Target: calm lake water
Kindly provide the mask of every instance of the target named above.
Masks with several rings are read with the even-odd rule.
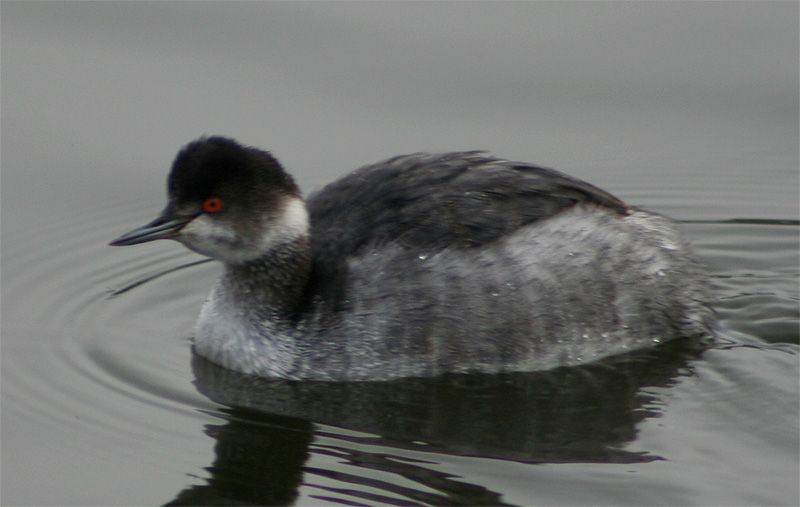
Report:
[[[798,505],[799,452],[800,230],[798,223],[798,3],[782,3],[182,3],[2,3],[2,406],[2,476],[0,503],[7,505],[301,504],[398,505]],[[360,165],[403,152],[481,148],[504,157],[552,166],[593,182],[626,200],[675,217],[710,271],[724,332],[712,343],[668,343],[659,348],[584,366],[539,373],[348,384],[275,382],[236,375],[190,355],[191,327],[220,267],[168,241],[118,250],[105,245],[117,235],[154,217],[163,204],[165,174],[178,146],[204,133],[221,133],[274,151],[308,192]]]

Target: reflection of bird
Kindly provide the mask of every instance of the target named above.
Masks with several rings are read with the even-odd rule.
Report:
[[[267,377],[331,380],[383,380],[406,376],[428,376],[446,372],[491,372],[537,370],[578,363],[681,336],[709,334],[713,319],[703,276],[669,219],[629,206],[596,187],[553,170],[493,158],[478,152],[403,155],[360,169],[320,190],[304,203],[293,180],[269,153],[218,136],[189,143],[177,156],[168,180],[169,202],[158,219],[119,238],[111,244],[128,245],[163,238],[176,239],[190,249],[224,262],[225,271],[202,310],[196,329],[195,351],[228,368]]]

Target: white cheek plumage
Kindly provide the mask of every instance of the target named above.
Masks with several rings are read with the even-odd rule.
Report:
[[[223,260],[232,250],[237,238],[234,229],[215,219],[207,215],[200,215],[185,226],[181,231],[177,239],[187,247],[198,253]]]
[[[239,229],[233,227],[224,221],[209,215],[200,215],[184,227],[177,239],[187,247],[196,252],[224,262],[238,263],[245,262],[261,257],[278,245],[293,241],[308,234],[308,215],[303,201],[298,198],[290,198],[285,201],[283,208],[276,217],[266,217],[255,229],[246,231],[246,236],[240,236]]]

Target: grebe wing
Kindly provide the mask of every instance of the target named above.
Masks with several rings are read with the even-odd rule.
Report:
[[[417,251],[436,251],[446,247],[476,247],[497,240],[523,226],[549,217],[578,204],[592,204],[622,214],[628,207],[614,196],[588,183],[551,169],[494,158],[481,152],[457,152],[437,155],[423,154],[404,155],[359,169],[310,196],[308,202],[312,232],[312,246],[315,257],[324,262],[357,254],[369,248],[377,249],[388,242],[395,242]]]

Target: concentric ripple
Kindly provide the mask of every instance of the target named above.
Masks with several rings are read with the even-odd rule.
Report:
[[[197,259],[168,243],[131,252],[107,247],[108,231],[118,229],[119,218],[83,216],[51,227],[18,235],[12,243],[4,245],[3,307],[4,317],[3,326],[4,340],[4,395],[26,404],[28,409],[68,425],[76,412],[85,420],[102,408],[103,415],[93,420],[97,424],[113,426],[123,421],[131,400],[177,409],[183,404],[203,404],[185,378],[189,349],[187,340],[192,320],[214,276],[213,266],[173,271]],[[114,291],[127,284],[172,270],[163,276],[152,280],[140,291],[130,290],[125,299],[112,297]],[[93,400],[89,395],[97,393],[97,385],[122,396],[118,398],[105,395]],[[119,420],[108,417],[109,401],[116,400],[119,404]]]

